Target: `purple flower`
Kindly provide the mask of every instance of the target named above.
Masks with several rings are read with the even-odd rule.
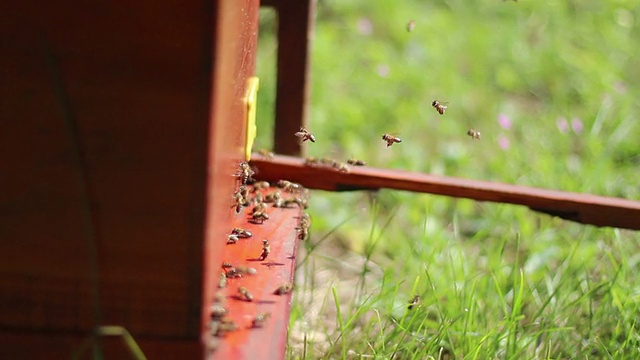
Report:
[[[510,141],[508,137],[502,134],[498,135],[498,141],[499,147],[503,150],[507,150],[510,146]]]
[[[511,120],[504,114],[500,114],[498,118],[498,122],[501,127],[506,130],[510,130],[512,125]]]
[[[390,70],[389,66],[385,64],[382,64],[377,66],[377,72],[380,77],[384,77],[383,78],[388,76],[390,72]]]
[[[373,30],[373,24],[370,19],[366,18],[359,18],[357,22],[357,29],[360,34],[367,36],[372,34]]]
[[[581,121],[578,117],[574,117],[571,121],[571,125],[574,132],[574,133],[578,134],[582,133],[584,126],[583,128],[583,124]]]
[[[561,133],[565,133],[568,131],[569,127],[569,125],[565,117],[559,117],[556,122],[558,128]]]

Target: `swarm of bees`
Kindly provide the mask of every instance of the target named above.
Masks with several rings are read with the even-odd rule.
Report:
[[[467,131],[467,135],[468,135],[473,138],[471,139],[480,140],[481,136],[481,133],[475,130],[471,129]]]
[[[309,140],[312,142],[315,142],[316,140],[315,138],[306,128],[302,127],[301,126],[300,131],[299,131],[294,134],[296,137],[300,138],[302,142]]]
[[[403,141],[399,138],[393,135],[387,134],[383,134],[382,136],[382,140],[386,141],[388,147],[394,144],[395,143],[399,143]]]
[[[432,105],[440,115],[444,115],[445,111],[447,108],[447,106],[443,105],[447,103],[442,103],[437,100],[432,101]]]

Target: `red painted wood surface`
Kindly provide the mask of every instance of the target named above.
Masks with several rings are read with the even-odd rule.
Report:
[[[640,201],[636,201],[586,194],[574,193],[483,181],[471,180],[404,171],[351,166],[348,173],[341,172],[325,167],[315,167],[304,165],[304,159],[285,156],[276,156],[271,159],[267,159],[255,154],[251,161],[262,170],[260,174],[265,180],[273,181],[283,178],[300,183],[308,188],[335,191],[374,189],[385,188],[428,193],[486,201],[523,205],[532,209],[581,223],[599,226],[608,226],[640,230]]]
[[[208,336],[215,350],[209,356],[214,359],[284,359],[291,302],[291,294],[278,295],[274,293],[282,284],[293,282],[293,278],[298,240],[296,228],[299,224],[300,209],[296,207],[287,209],[273,208],[270,204],[267,211],[270,219],[261,224],[253,224],[249,222],[251,206],[235,216],[225,229],[229,234],[234,227],[241,227],[252,232],[253,236],[247,239],[240,239],[237,243],[224,245],[222,262],[216,263],[218,281],[223,260],[235,266],[248,266],[257,270],[257,274],[227,279],[227,286],[222,289],[216,289],[222,298],[221,304],[229,311],[228,317],[238,326],[237,330],[220,337]],[[271,314],[262,327],[256,329],[251,325],[257,314],[266,312]],[[262,239],[268,239],[270,246],[270,255],[264,260],[259,260],[262,250]],[[254,298],[251,302],[243,300],[238,292],[240,286],[247,288]],[[225,243],[227,238],[221,238],[219,243]]]

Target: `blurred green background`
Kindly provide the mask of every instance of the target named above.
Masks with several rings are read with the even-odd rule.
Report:
[[[308,128],[318,140],[308,146],[308,155],[343,160],[353,157],[368,161],[368,165],[640,200],[639,168],[640,162],[640,30],[640,2],[583,0],[565,1],[463,1],[319,0],[312,54],[312,85]],[[638,346],[637,327],[640,289],[632,277],[640,268],[637,254],[640,249],[639,233],[579,225],[529,211],[521,207],[384,190],[377,193],[313,193],[310,211],[313,217],[312,240],[304,246],[312,253],[322,243],[340,254],[355,253],[381,266],[382,280],[400,276],[408,281],[397,290],[407,296],[415,279],[427,270],[433,277],[431,285],[419,283],[418,288],[438,287],[451,295],[457,293],[457,285],[481,274],[504,273],[506,292],[518,284],[517,274],[522,270],[534,290],[551,296],[551,290],[537,287],[563,266],[573,269],[561,283],[567,285],[566,299],[583,296],[591,307],[595,300],[575,289],[587,278],[621,281],[620,272],[628,275],[622,292],[631,305],[627,308],[601,297],[597,299],[603,313],[598,322],[608,329],[592,336],[612,342],[602,348]],[[274,104],[277,18],[273,12],[262,9],[257,73],[261,80],[258,110],[258,137],[254,149],[271,148]],[[608,319],[633,319],[627,325],[636,335],[634,346],[614,338]],[[583,337],[569,337],[564,349],[549,354],[593,354]],[[481,296],[504,303],[495,285],[485,284]],[[553,316],[580,314],[582,303],[553,310]],[[388,148],[380,138],[383,133],[396,133],[404,142]],[[434,99],[450,103],[442,117],[430,105]],[[505,358],[523,353],[506,351],[507,356],[497,350],[485,356]],[[379,296],[376,301],[398,304],[397,291],[394,296]],[[480,142],[465,135],[470,128],[483,133]],[[502,326],[485,319],[482,329]],[[406,31],[410,20],[416,22],[413,31]],[[534,315],[542,317],[549,303]],[[302,309],[293,322],[304,318]],[[570,326],[576,329],[586,324],[579,322]]]

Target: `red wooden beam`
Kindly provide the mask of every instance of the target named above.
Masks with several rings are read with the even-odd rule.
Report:
[[[350,166],[348,173],[338,171],[330,167],[305,165],[305,159],[283,156],[274,156],[270,160],[255,154],[251,162],[260,168],[260,177],[272,181],[283,178],[300,183],[308,188],[335,191],[360,190],[386,188],[466,198],[477,200],[523,205],[535,210],[577,222],[599,226],[608,226],[640,230],[640,202],[618,198],[534,188],[523,186],[483,181],[463,179],[397,170]]]

